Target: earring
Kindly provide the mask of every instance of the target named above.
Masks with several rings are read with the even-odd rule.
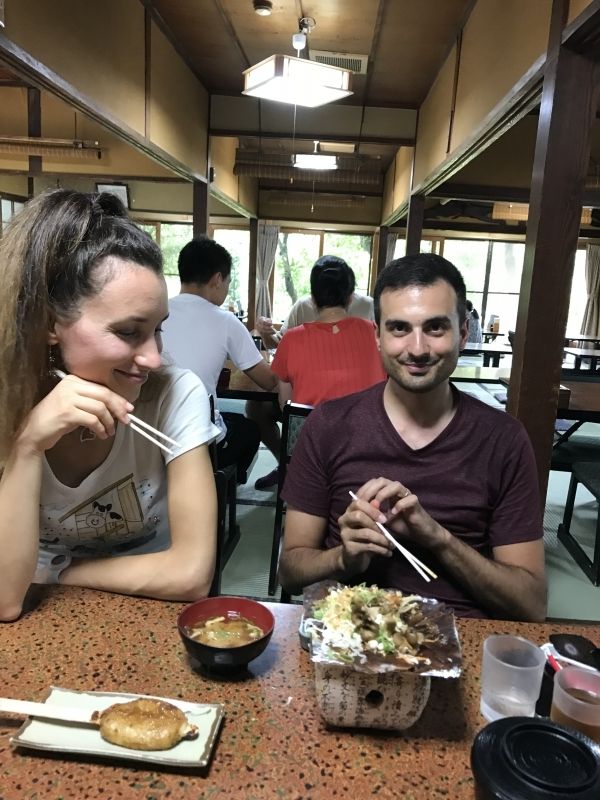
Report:
[[[48,345],[48,372],[51,376],[54,374],[54,370],[56,367],[56,356],[53,345]]]

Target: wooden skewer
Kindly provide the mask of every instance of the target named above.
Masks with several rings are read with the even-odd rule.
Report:
[[[0,698],[0,713],[12,713],[25,716],[30,716],[53,720],[81,723],[93,725],[97,724],[91,720],[91,712],[85,709],[7,698]]]

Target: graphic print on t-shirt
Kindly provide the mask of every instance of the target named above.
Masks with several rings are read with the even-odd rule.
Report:
[[[66,548],[79,555],[97,555],[103,553],[128,550],[153,538],[156,534],[154,527],[146,530],[144,526],[144,517],[132,473],[102,489],[75,507],[65,511],[58,516],[41,515],[50,521],[46,529],[43,524],[40,531],[40,544],[46,547]],[[59,537],[56,534],[57,523],[61,528]]]

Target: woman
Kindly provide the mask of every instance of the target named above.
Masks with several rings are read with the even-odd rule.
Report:
[[[477,311],[470,300],[467,300],[466,303],[468,326],[469,333],[467,343],[473,343],[482,344],[482,329],[479,315]]]
[[[374,324],[364,319],[349,316],[347,311],[354,289],[354,274],[343,259],[333,256],[324,256],[316,262],[311,272],[311,295],[317,310],[317,320],[287,330],[277,349],[272,367],[279,379],[279,400],[282,408],[288,400],[301,404],[312,405],[359,391],[383,380],[387,377],[381,363],[376,341]]]
[[[191,372],[161,366],[161,324],[167,314],[167,294],[160,250],[126,215],[121,203],[110,194],[90,195],[61,189],[37,197],[17,215],[0,243],[0,267],[4,280],[3,308],[0,317],[0,408],[0,461],[4,468],[0,486],[0,618],[5,621],[18,618],[29,583],[50,581],[165,599],[186,600],[207,595],[215,563],[216,498],[208,445],[218,432],[211,422],[205,388]],[[135,409],[135,415],[178,442],[169,455],[129,427],[129,413]],[[57,368],[66,378],[55,377]]]

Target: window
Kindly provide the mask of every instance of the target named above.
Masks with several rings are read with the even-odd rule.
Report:
[[[305,233],[281,231],[275,261],[274,293],[272,318],[276,322],[284,321],[296,300],[310,293],[310,272],[314,263],[320,255],[321,233]]]
[[[5,230],[9,220],[23,208],[24,202],[7,198],[8,197],[0,197],[0,209],[1,213],[0,220],[0,235],[4,229]]]
[[[586,249],[578,249],[576,253],[572,283],[569,312],[566,331],[567,335],[573,335],[581,332],[587,297],[587,288],[585,275],[586,255]]]
[[[343,258],[354,271],[357,291],[361,294],[368,294],[372,240],[372,236],[368,235],[324,232],[323,255],[335,255]]]
[[[159,243],[163,254],[165,279],[166,279],[169,297],[171,297],[179,293],[180,289],[180,284],[177,264],[179,253],[183,246],[193,238],[192,225],[180,223],[175,224],[167,223],[160,223],[159,234]]]
[[[453,239],[444,239],[443,256],[459,269],[464,279],[467,290],[467,294],[476,296],[483,291],[485,283],[486,267],[488,248],[488,241]]]
[[[516,324],[525,246],[517,242],[506,242],[494,241],[492,247],[492,254],[486,310],[485,328],[489,328],[489,321],[491,314],[499,317],[501,331],[516,330]]]
[[[228,250],[232,258],[231,280],[228,295],[224,303],[224,307],[232,307],[239,317],[244,317],[247,312],[246,306],[248,298],[249,280],[249,257],[250,235],[249,230],[243,229],[215,228],[213,239]]]
[[[393,259],[404,257],[406,253],[406,240],[400,237],[396,240]],[[427,253],[435,252],[434,240],[424,238],[421,240],[420,247],[420,252]]]

